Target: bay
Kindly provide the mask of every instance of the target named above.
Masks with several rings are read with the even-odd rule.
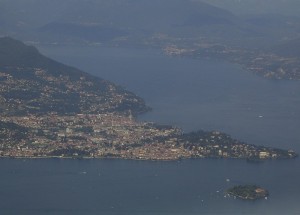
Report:
[[[180,126],[185,132],[199,129],[224,131],[248,143],[280,147],[287,149],[291,148],[300,151],[300,143],[298,135],[300,124],[300,81],[277,81],[265,79],[244,71],[241,67],[226,62],[209,60],[197,60],[185,58],[174,58],[163,55],[160,51],[154,50],[101,47],[40,47],[40,50],[48,56],[118,84],[144,98],[147,104],[154,110],[139,119]]]
[[[267,214],[300,214],[300,164],[299,159],[271,161],[255,164],[233,159],[207,159],[166,162],[133,161],[123,160],[61,160],[57,159],[27,160],[1,159],[0,164],[1,177],[0,198],[0,214],[156,214]],[[238,66],[218,61],[168,57],[156,50],[118,48],[120,47],[102,47],[40,46],[41,52],[59,61],[79,68],[90,73],[112,81],[143,97],[153,111],[139,117],[139,120],[155,121],[159,123],[176,125],[187,131],[200,129],[209,130],[219,130],[229,133],[234,137],[249,143],[292,149],[300,152],[299,130],[300,124],[300,83],[295,81],[278,81],[263,79],[245,71]],[[224,197],[224,191],[231,186],[245,183],[256,183],[269,189],[271,194],[268,200],[252,201],[248,202]]]

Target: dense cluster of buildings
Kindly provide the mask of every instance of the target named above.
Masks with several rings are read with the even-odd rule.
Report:
[[[227,158],[256,158],[260,159],[271,158],[287,158],[296,156],[295,152],[257,146],[243,143],[233,139],[228,135],[218,132],[206,132],[202,131],[185,134],[178,128],[170,126],[166,126],[145,122],[138,122],[130,115],[127,116],[114,113],[98,114],[87,114],[65,115],[61,116],[53,113],[48,115],[6,116],[1,117],[1,122],[7,124],[6,129],[1,129],[0,134],[3,137],[0,145],[0,156],[13,157],[76,157],[99,158],[112,157],[130,159],[173,160],[175,159],[204,157]],[[21,136],[15,136],[20,133],[24,134]]]

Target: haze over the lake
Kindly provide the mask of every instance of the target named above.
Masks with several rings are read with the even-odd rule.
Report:
[[[21,0],[0,0],[0,214],[7,215],[72,215],[76,214],[101,215],[172,215],[221,214],[300,214],[300,159],[294,156],[300,153],[300,0]],[[228,195],[228,189],[238,185],[256,185],[270,191],[268,197],[251,201]]]

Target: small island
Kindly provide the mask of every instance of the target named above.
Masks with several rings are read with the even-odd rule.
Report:
[[[231,195],[232,196],[237,197],[244,200],[255,200],[263,198],[265,198],[270,195],[269,194],[268,190],[265,189],[255,185],[237,185],[239,186],[235,186],[227,190],[227,194]]]

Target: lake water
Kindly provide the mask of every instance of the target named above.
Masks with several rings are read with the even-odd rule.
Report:
[[[299,165],[297,160],[285,161],[272,161],[260,164],[251,164],[238,160],[212,160],[208,159],[198,160],[187,160],[179,162],[126,161],[122,160],[61,160],[57,159],[35,160],[16,160],[2,159],[0,163],[1,176],[0,203],[0,214],[24,214],[29,215],[52,214],[74,214],[133,215],[172,215],[225,214],[299,214]],[[252,201],[248,202],[230,198],[224,198],[224,190],[234,184],[256,183],[269,189],[271,194],[268,200]],[[225,179],[230,179],[229,183]]]
[[[176,214],[180,215],[201,214],[300,214],[300,159],[271,161],[255,164],[239,160],[202,159],[177,162],[162,162],[111,160],[61,160],[57,159],[35,160],[21,160],[1,159],[0,164],[1,177],[0,196],[0,214],[116,214],[163,215]],[[140,120],[148,120],[166,124],[172,124],[180,127],[187,131],[200,129],[224,131],[239,139],[249,143],[279,147],[294,150],[300,153],[300,139],[299,135],[300,121],[300,82],[290,81],[272,81],[261,78],[244,71],[238,66],[223,62],[168,57],[156,50],[97,47],[45,47],[40,47],[41,52],[55,59],[111,81],[123,86],[144,98],[153,111],[140,117]],[[247,202],[224,197],[224,191],[232,185],[254,183],[265,187],[270,190],[270,197],[266,200],[253,201]]]

